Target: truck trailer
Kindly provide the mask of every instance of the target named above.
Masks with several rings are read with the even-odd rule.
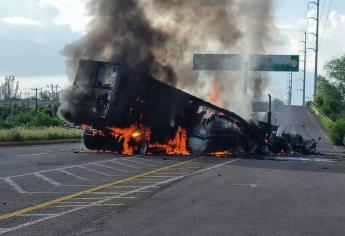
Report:
[[[68,105],[62,106],[60,110],[61,115],[69,122],[84,128],[83,138],[86,148],[93,150],[105,150],[125,154],[139,154],[155,153],[178,154],[228,154],[240,152],[254,152],[260,146],[265,134],[255,126],[249,123],[235,113],[219,107],[158,80],[151,76],[119,63],[88,60],[80,60],[74,84],[69,91]]]

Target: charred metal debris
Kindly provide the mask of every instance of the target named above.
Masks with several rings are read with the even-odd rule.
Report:
[[[270,111],[268,121],[257,124],[248,122],[233,112],[223,109],[155,79],[151,76],[140,73],[132,69],[116,63],[85,60],[80,60],[75,82],[68,92],[67,99],[60,108],[60,113],[67,121],[84,129],[84,143],[87,148],[93,150],[104,150],[128,155],[162,153],[161,154],[230,156],[236,154],[259,154],[257,155],[298,153],[305,154],[316,154],[316,140],[305,140],[301,135],[283,133],[280,137],[276,132],[278,127],[271,124]]]

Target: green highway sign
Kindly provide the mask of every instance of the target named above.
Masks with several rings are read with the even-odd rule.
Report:
[[[240,71],[244,69],[245,61],[243,55],[239,54],[193,54],[193,70],[220,71]],[[299,72],[299,55],[267,55],[259,54],[257,55],[249,55],[248,70],[251,71],[260,71],[283,72]]]
[[[249,70],[254,71],[266,71],[287,72],[298,72],[299,70],[299,56],[297,55],[251,55],[249,59]]]

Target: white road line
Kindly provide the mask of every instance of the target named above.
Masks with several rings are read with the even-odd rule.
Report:
[[[101,167],[110,169],[119,171],[123,172],[127,172],[127,173],[131,171],[121,169],[114,167],[101,164],[97,163],[91,165],[95,165]]]
[[[97,173],[105,176],[114,176],[103,172],[98,171],[81,165],[77,167],[87,170],[91,172]]]
[[[14,188],[17,192],[23,194],[28,192],[26,191],[20,186],[10,178],[5,178],[4,181],[9,185]]]
[[[25,176],[32,175],[36,173],[43,173],[62,170],[68,169],[81,167],[79,166],[84,165],[88,165],[98,163],[102,163],[111,161],[115,158],[112,158],[112,159],[100,161],[95,162],[87,163],[76,165],[72,165],[64,167],[51,169],[38,171],[34,172],[27,173],[23,174],[10,176],[0,177],[0,179],[9,178],[23,177]],[[129,158],[131,157],[126,157]]]
[[[34,175],[39,178],[55,186],[62,186],[62,184],[46,176],[39,173],[35,173]]]
[[[128,164],[124,163],[114,160],[110,160],[110,162],[113,162],[118,164],[121,165],[136,169],[141,169],[143,168],[135,166]]]
[[[147,163],[133,160],[129,159],[122,159],[129,162],[131,162],[136,163],[149,166],[158,166],[155,164]]]
[[[35,154],[28,154],[18,155],[15,157],[20,157],[35,156],[48,155],[48,153],[39,153]]]
[[[148,157],[139,158],[137,157],[132,157],[132,159],[134,159],[148,162],[154,164],[158,164],[159,165],[163,163],[157,161],[149,160]]]
[[[59,202],[59,204],[89,204],[94,202],[89,202],[91,201],[87,202]]]
[[[32,194],[69,194],[72,192],[28,192],[26,193],[31,195]]]
[[[171,177],[178,175],[185,175],[191,173],[189,172],[174,172],[168,171],[166,172],[157,173],[154,175],[162,175],[160,174],[165,175],[171,175]]]
[[[75,174],[70,172],[66,170],[58,170],[61,172],[65,174],[73,177],[80,180],[86,181],[90,180],[86,178]]]
[[[236,186],[241,186],[253,188],[257,188],[259,186],[256,184],[233,184]]]
[[[98,201],[94,202],[90,204],[79,207],[74,208],[57,214],[55,215],[49,216],[33,221],[22,224],[19,225],[14,227],[1,229],[0,234],[0,235],[6,233],[14,231],[22,228],[42,222],[48,220],[65,215],[71,213],[84,209],[85,209],[94,205],[105,203],[110,201],[119,197],[124,197],[131,194],[145,190],[149,188],[157,187],[161,185],[176,181],[177,180],[190,176],[194,174],[201,173],[212,169],[217,168],[230,163],[241,160],[242,159],[235,159],[230,161],[214,166],[204,169],[195,172],[190,174],[176,177],[175,178],[164,181],[148,186],[146,186],[124,193],[118,195],[113,197],[109,197],[105,199]]]
[[[57,214],[22,214],[17,216],[22,217],[35,217],[50,216],[54,216]]]

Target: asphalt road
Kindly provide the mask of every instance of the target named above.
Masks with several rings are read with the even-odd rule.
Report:
[[[325,153],[331,155],[342,155],[343,149],[338,146],[332,145],[327,134],[326,129],[322,125],[314,114],[305,107],[299,106],[282,106],[273,114],[272,118],[272,122],[279,125],[278,133],[289,132],[299,134],[306,138],[312,138],[318,141],[320,137],[321,139],[317,144],[317,150],[322,153]]]
[[[345,162],[321,157],[284,157],[274,160],[257,160],[234,158],[141,156],[127,157],[119,156],[109,153],[95,153],[83,151],[80,144],[61,144],[20,147],[0,148],[0,235],[343,235],[345,231],[345,189],[342,185],[345,181]],[[314,116],[296,107],[284,107],[277,119],[283,125],[290,126],[298,132],[304,121],[303,135],[317,135],[322,134],[317,122],[309,122]],[[318,148],[335,153],[335,149],[325,138]],[[287,122],[287,114],[298,111],[299,113],[291,116]]]

